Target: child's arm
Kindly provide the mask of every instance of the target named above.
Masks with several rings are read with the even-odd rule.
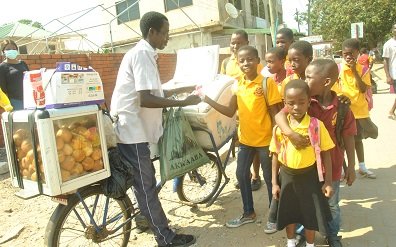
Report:
[[[355,171],[355,142],[354,137],[353,135],[349,135],[347,136],[343,136],[344,147],[345,147],[347,157],[348,161],[348,166],[346,172],[345,170],[345,175],[346,185],[351,186],[355,180],[356,176]]]
[[[290,127],[287,120],[287,114],[282,110],[275,115],[275,121],[277,125],[278,125],[284,135],[286,135],[294,146],[298,149],[302,149],[310,145],[309,137],[305,137],[293,131]]]
[[[172,96],[174,94],[189,93],[195,90],[196,86],[189,86],[185,87],[182,87],[173,89],[165,90],[164,89],[164,94],[166,98]]]
[[[272,153],[272,190],[273,198],[277,200],[279,199],[280,187],[278,183],[278,177],[280,165],[279,166],[278,155],[277,153]]]
[[[322,191],[326,197],[330,198],[331,197],[333,193],[332,184],[332,163],[331,159],[330,152],[328,149],[327,151],[323,151],[321,152],[322,160],[322,164],[324,165],[325,169],[325,174],[324,183],[322,187]]]
[[[218,103],[210,98],[206,96],[205,95],[204,101],[214,108],[214,109],[222,114],[227,116],[231,118],[231,116],[232,118],[237,110],[237,99],[236,95],[232,95],[232,96],[230,99],[229,105],[228,106],[222,105]]]
[[[365,93],[367,89],[368,86],[364,83],[361,77],[361,75],[359,75],[359,73],[356,68],[356,62],[350,64],[350,67],[356,80],[356,84],[358,88],[361,93]]]
[[[272,123],[273,127],[272,125],[273,128],[275,124],[275,116],[282,108],[282,103],[276,103],[278,104],[270,105],[268,110],[271,118]]]

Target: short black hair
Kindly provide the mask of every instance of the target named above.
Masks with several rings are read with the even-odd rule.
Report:
[[[353,39],[348,39],[344,41],[343,40],[342,46],[343,51],[345,48],[349,48],[360,51],[360,43],[358,39],[355,39],[351,38]]]
[[[313,50],[312,46],[309,42],[301,40],[295,42],[290,45],[289,50],[294,49],[299,51],[306,57],[312,58],[313,56]]]
[[[287,55],[285,50],[283,49],[285,48],[279,47],[274,47],[270,48],[267,52],[267,54],[273,54],[279,59],[286,59],[286,55]]]
[[[286,84],[284,91],[284,98],[286,98],[286,94],[289,89],[302,89],[306,94],[309,99],[310,95],[310,92],[308,84],[303,80],[299,79],[294,79],[290,81]]]
[[[16,47],[16,50],[18,50],[18,45],[15,43],[16,42],[10,39],[5,39],[7,40],[3,40],[1,44],[1,50],[4,54],[5,48],[6,46],[10,44]]]
[[[247,45],[240,47],[238,51],[238,53],[242,51],[247,51],[252,53],[257,57],[259,57],[258,52],[258,51],[255,47]]]
[[[335,61],[331,59],[321,58],[320,58],[312,61],[308,66],[313,66],[317,68],[318,68],[315,72],[326,78],[330,78],[332,83],[335,82],[338,78],[339,72],[338,67]]]
[[[282,28],[277,31],[277,35],[280,34],[282,35],[287,39],[291,41],[295,40],[294,39],[294,36],[293,31],[289,28]]]
[[[248,41],[248,35],[246,31],[241,29],[234,31],[233,34],[243,36],[241,37],[245,37],[243,38]]]
[[[148,33],[150,28],[153,28],[158,31],[162,28],[164,21],[168,21],[167,17],[161,13],[153,11],[152,11],[145,13],[142,17],[140,21],[140,29],[142,33],[143,38],[147,38]]]

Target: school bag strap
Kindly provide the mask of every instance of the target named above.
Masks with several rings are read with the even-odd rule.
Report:
[[[344,142],[342,136],[342,131],[344,127],[345,117],[347,112],[349,108],[349,105],[341,102],[339,98],[338,100],[337,107],[336,124],[335,126],[336,140],[339,147],[344,148]]]
[[[324,181],[323,173],[324,173],[321,156],[320,141],[320,127],[319,122],[317,118],[311,117],[310,119],[310,123],[308,129],[308,133],[311,145],[313,146],[315,154],[319,181],[322,182]]]
[[[267,85],[268,77],[264,77],[262,81],[262,89],[263,93],[267,108],[269,107],[268,96],[268,87]]]

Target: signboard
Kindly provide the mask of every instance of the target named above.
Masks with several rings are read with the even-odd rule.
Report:
[[[363,22],[358,22],[360,23],[352,23],[351,26],[351,38],[363,38],[364,31],[363,30],[363,24],[364,26]]]
[[[309,42],[309,43],[322,42],[323,40],[323,39],[322,35],[316,35],[314,36],[309,36],[300,38],[299,40],[303,40]]]

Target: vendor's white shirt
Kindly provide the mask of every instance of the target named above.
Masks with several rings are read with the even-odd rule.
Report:
[[[144,90],[150,90],[153,95],[161,97],[165,97],[162,89],[156,60],[158,56],[154,48],[146,41],[142,39],[138,42],[136,46],[127,52],[124,56],[119,69],[116,82],[111,101],[111,116],[119,116],[115,126],[115,131],[117,135],[117,142],[125,144],[133,144],[145,142],[153,143],[157,143],[163,132],[162,121],[162,108],[148,108],[140,107],[139,98],[137,92]]]
[[[383,51],[383,57],[389,59],[389,73],[393,80],[396,80],[396,39],[392,38],[391,38],[384,44]]]

